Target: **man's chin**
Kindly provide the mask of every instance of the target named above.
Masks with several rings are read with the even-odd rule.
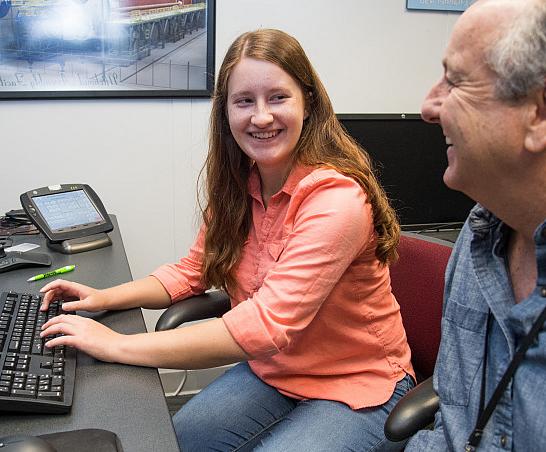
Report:
[[[460,182],[456,176],[455,172],[452,167],[448,167],[444,173],[443,177],[443,181],[446,186],[451,189],[454,190],[458,191],[462,191],[461,185]]]

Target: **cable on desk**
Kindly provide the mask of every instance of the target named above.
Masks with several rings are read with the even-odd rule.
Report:
[[[0,216],[0,237],[8,237],[13,235],[17,235],[38,234],[39,232],[36,227],[32,224],[28,218],[17,217],[5,215],[6,216]]]

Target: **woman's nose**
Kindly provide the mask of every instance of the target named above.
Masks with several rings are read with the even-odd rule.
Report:
[[[258,103],[254,112],[251,118],[251,123],[257,127],[263,128],[269,125],[273,122],[273,116],[270,110],[266,104],[262,103]]]

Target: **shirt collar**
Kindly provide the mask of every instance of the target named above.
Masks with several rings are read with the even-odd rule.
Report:
[[[484,207],[477,203],[470,212],[468,220],[470,228],[475,235],[483,235],[487,234],[491,230],[498,226],[501,221],[492,213]]]
[[[499,256],[504,252],[510,230],[510,228],[491,212],[479,204],[476,205],[469,214],[468,222],[471,230],[476,238],[483,238],[490,233],[494,234],[495,239],[494,253]],[[534,241],[537,246],[546,246],[546,219],[536,228],[534,235]]]
[[[546,218],[540,226],[535,230],[534,238],[537,246],[536,250],[537,258],[538,279],[538,283],[541,287],[541,296],[545,298],[546,290]]]
[[[546,218],[537,228],[535,231],[534,235],[535,243],[538,245],[542,245],[542,246],[546,245]]]
[[[302,179],[312,172],[316,168],[299,164],[295,164],[292,169],[288,177],[280,191],[285,193],[291,196]],[[259,172],[256,164],[254,164],[251,169],[248,185],[248,191],[251,197],[261,202],[262,198],[261,193],[261,184]]]
[[[470,228],[477,243],[491,243],[493,253],[498,257],[502,257],[505,255],[507,242],[510,230],[510,228],[491,212],[478,203],[471,211],[469,215],[468,221]]]

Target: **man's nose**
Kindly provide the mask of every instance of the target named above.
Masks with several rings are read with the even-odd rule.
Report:
[[[444,101],[447,91],[445,84],[442,79],[437,83],[433,86],[425,98],[421,107],[421,115],[424,121],[431,123],[440,123],[440,111]]]

